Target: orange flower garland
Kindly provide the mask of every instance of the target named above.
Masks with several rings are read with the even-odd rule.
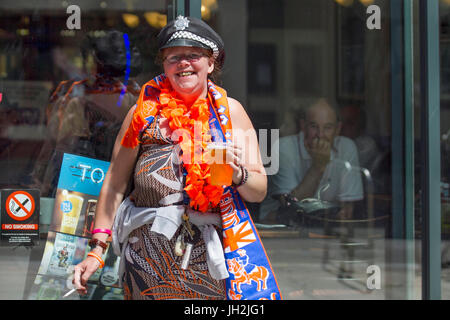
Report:
[[[173,132],[173,136],[178,136],[178,142],[181,148],[182,152],[183,165],[187,173],[185,190],[190,199],[190,206],[198,211],[205,212],[209,209],[218,205],[223,193],[223,187],[210,185],[210,167],[208,163],[208,153],[205,152],[207,145],[211,140],[211,136],[209,132],[209,122],[210,114],[207,99],[198,99],[190,108],[186,106],[182,100],[176,97],[176,92],[165,88],[160,91],[159,102],[156,106],[159,113],[169,121],[169,126]]]

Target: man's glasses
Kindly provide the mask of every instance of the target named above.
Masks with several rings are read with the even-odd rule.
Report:
[[[190,62],[197,62],[201,58],[208,55],[204,54],[198,53],[189,53],[191,54],[174,55],[170,55],[166,57],[165,57],[164,61],[166,61],[170,64],[174,64],[178,63],[183,60],[186,60]]]

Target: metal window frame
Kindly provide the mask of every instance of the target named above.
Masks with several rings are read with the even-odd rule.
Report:
[[[415,296],[414,290],[415,276],[415,226],[414,215],[415,211],[414,154],[414,62],[414,32],[413,9],[414,7],[413,0],[404,0],[403,7],[403,32],[404,36],[403,40],[404,50],[404,75],[405,79],[404,88],[404,126],[405,148],[405,165],[404,169],[405,175],[405,200],[404,204],[405,214],[405,238],[406,244],[405,248],[406,252],[407,273],[406,278],[407,284],[406,288],[407,290],[406,295],[407,299],[413,299]]]
[[[440,85],[439,25],[439,0],[419,0],[420,28],[420,63],[421,81],[420,85],[421,91],[421,149],[422,179],[421,184],[422,188],[421,207],[423,220],[422,227],[423,234],[422,243],[422,298],[426,300],[436,300],[441,299],[441,216],[440,193]]]
[[[414,187],[414,64],[414,52],[413,41],[414,37],[413,26],[413,0],[390,0],[390,33],[391,39],[390,43],[391,75],[391,147],[392,151],[391,162],[392,203],[391,207],[392,217],[391,235],[393,239],[402,241],[395,246],[387,248],[387,255],[391,265],[392,271],[397,273],[396,280],[405,283],[404,287],[392,289],[387,292],[387,297],[394,299],[414,299],[415,268],[414,205],[415,192]]]
[[[402,252],[395,251],[396,258],[405,263],[404,270],[405,292],[401,293],[408,299],[414,299],[414,283],[415,273],[414,266],[415,256],[414,211],[414,202],[415,193],[414,186],[414,51],[413,8],[414,0],[390,0],[391,16],[391,91],[403,93],[391,95],[392,109],[392,210],[393,217],[392,234],[393,239],[405,239],[405,245],[400,247]],[[422,222],[421,226],[422,234],[422,300],[441,300],[441,217],[440,194],[440,66],[439,39],[439,0],[419,0],[419,22],[420,38],[419,42],[420,54],[420,141],[421,167],[421,206]]]
[[[201,0],[167,0],[168,16],[168,21],[175,19],[179,15],[195,17],[201,19]]]

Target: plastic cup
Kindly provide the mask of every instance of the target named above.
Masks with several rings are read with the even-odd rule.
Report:
[[[66,191],[65,193],[63,190],[63,199],[67,204],[62,207],[62,218],[60,231],[64,233],[75,234],[80,214],[83,205],[84,199],[78,195],[70,194]]]
[[[211,184],[221,186],[225,185],[228,186],[232,184],[232,178],[233,170],[226,160],[226,148],[227,144],[224,142],[214,142],[209,144],[208,144],[207,148],[211,158],[210,167],[211,180]]]

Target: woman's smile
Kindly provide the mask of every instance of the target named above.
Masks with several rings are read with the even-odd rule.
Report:
[[[195,101],[198,97],[202,97],[206,95],[207,89],[207,78],[209,73],[213,71],[214,67],[213,62],[208,55],[206,50],[204,49],[192,47],[172,47],[164,50],[164,70],[171,83],[174,90],[188,103]]]
[[[175,74],[179,81],[182,81],[183,83],[192,81],[196,80],[197,72],[193,71],[182,71]]]
[[[186,77],[190,76],[194,74],[194,72],[190,71],[184,71],[177,74],[179,77]]]

